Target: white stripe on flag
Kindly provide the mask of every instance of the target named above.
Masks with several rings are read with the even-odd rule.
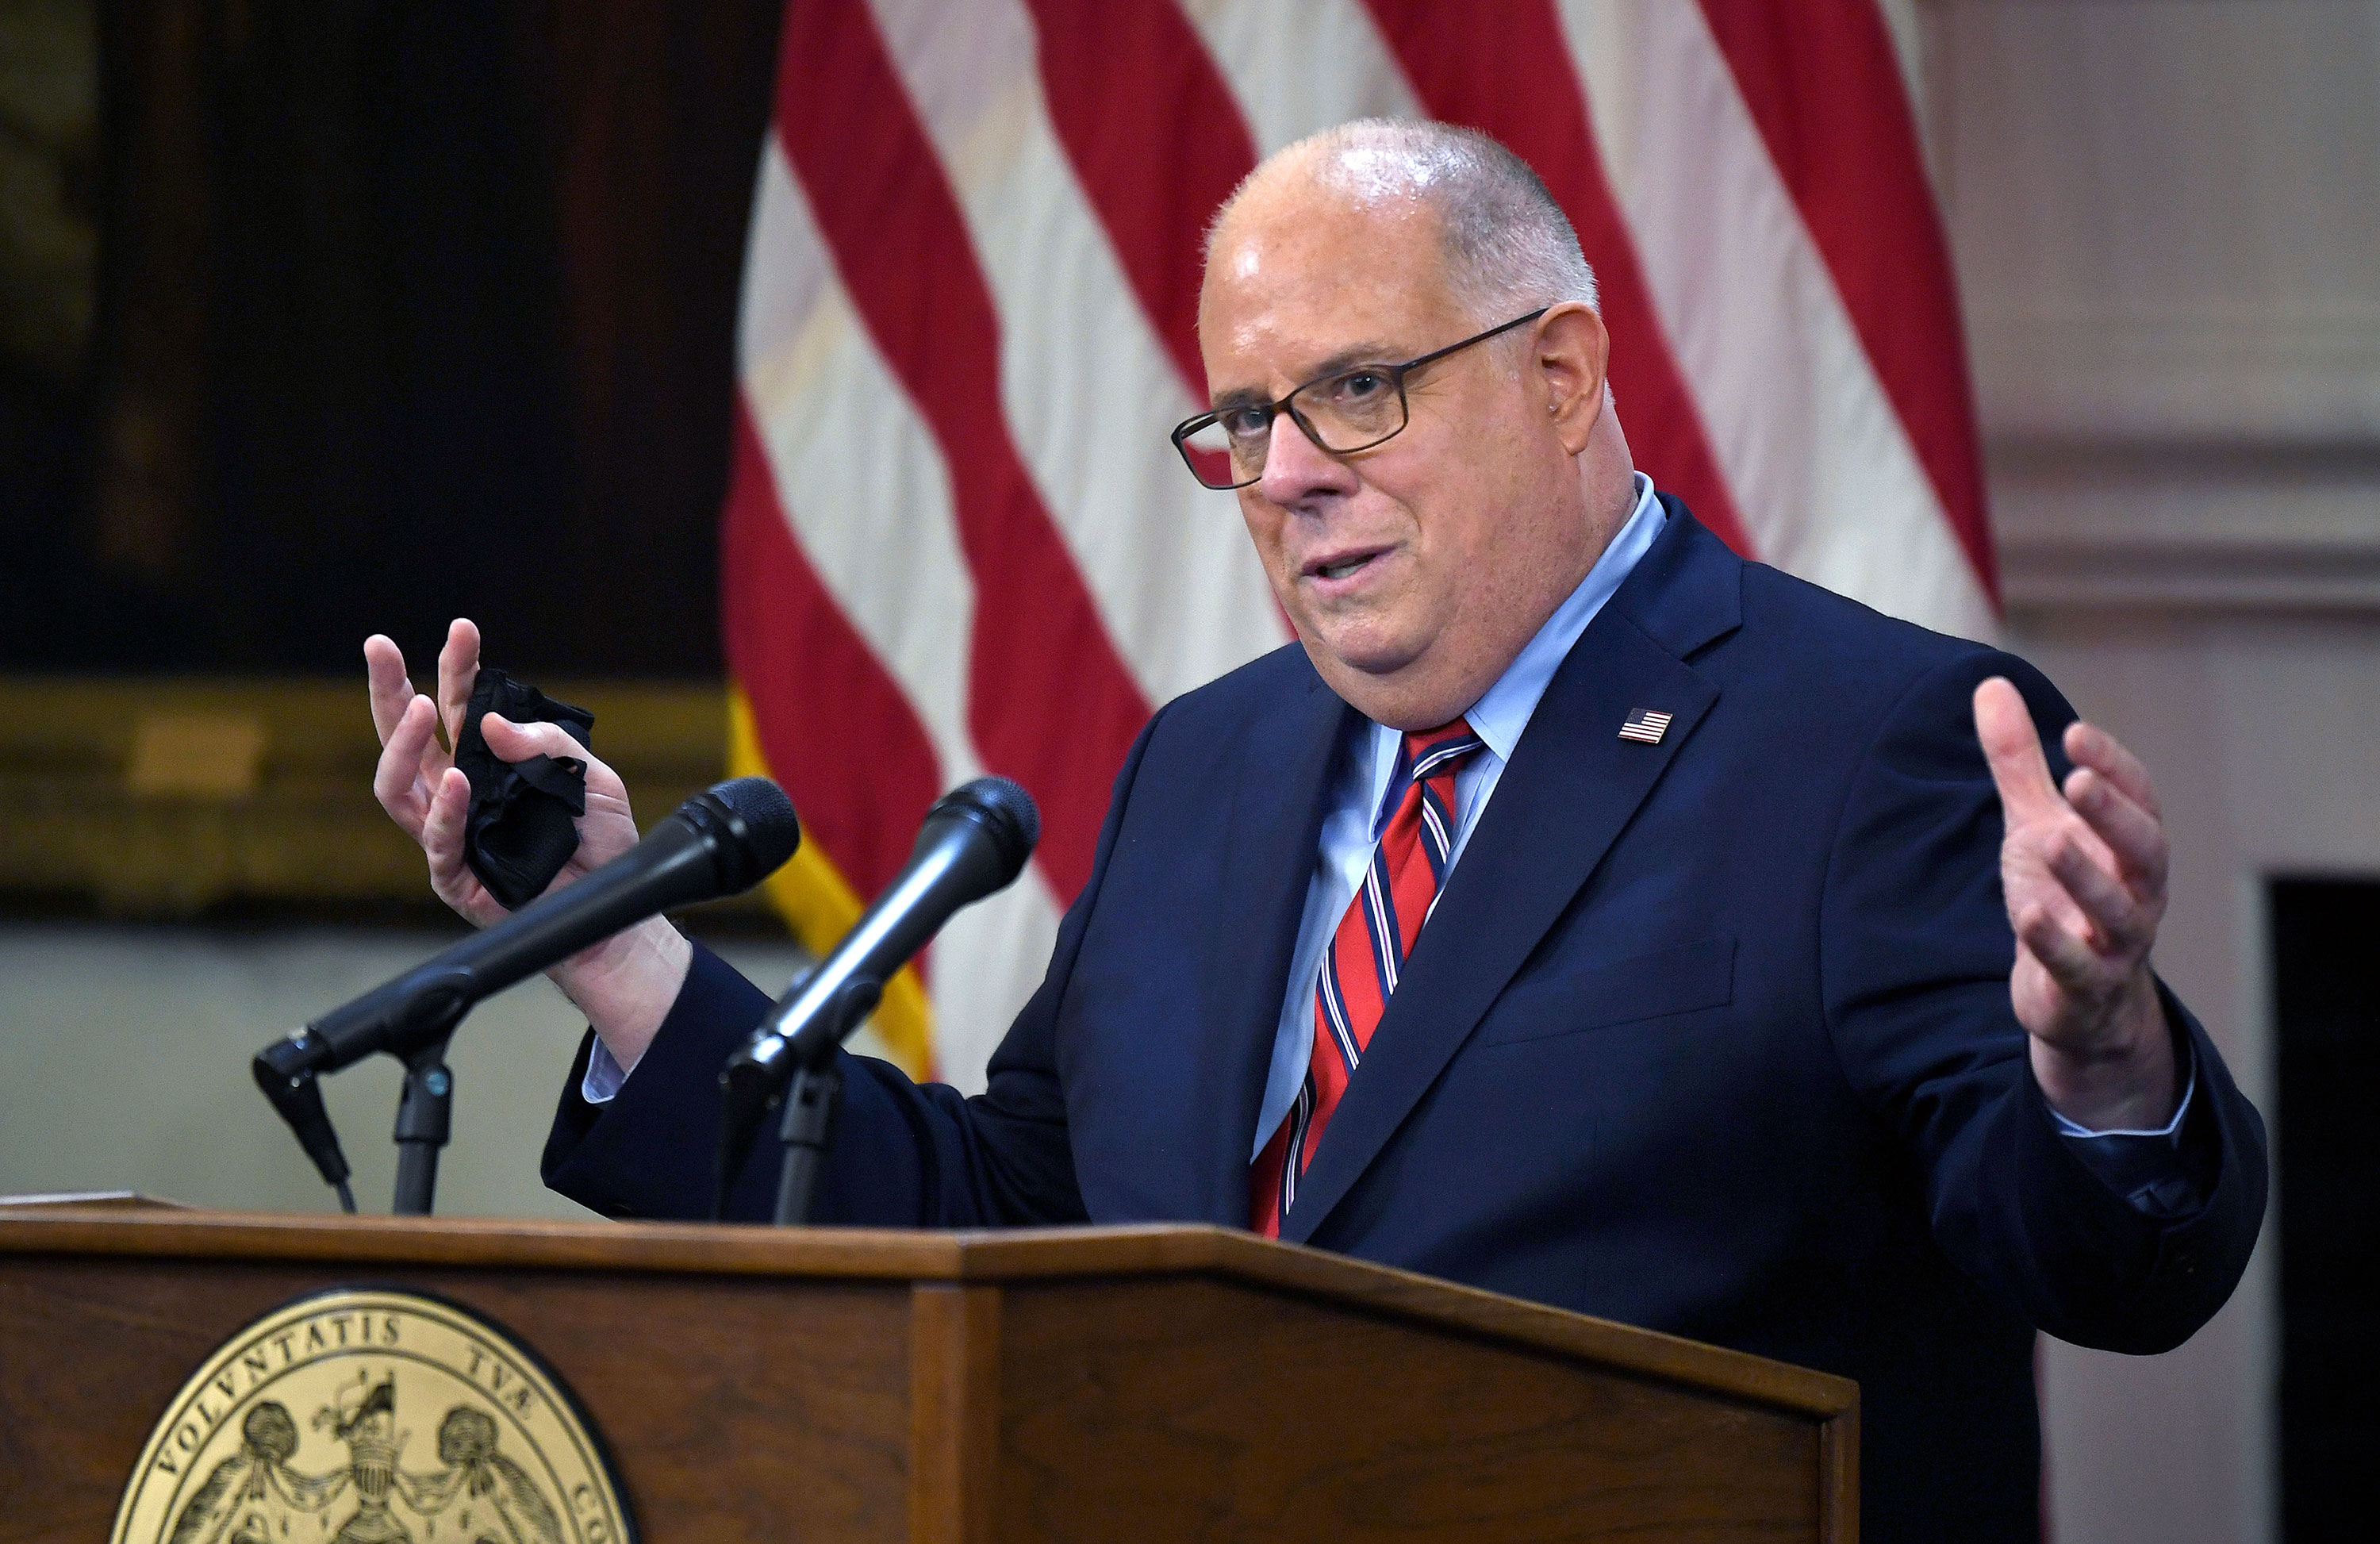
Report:
[[[1014,885],[958,912],[935,938],[929,961],[929,985],[934,1010],[934,1045],[941,1078],[970,1095],[985,1088],[985,1065],[1019,1011],[1039,983],[1054,951],[1062,910],[1038,864],[1028,864]]]
[[[1184,8],[1201,35],[1236,100],[1261,155],[1336,123],[1369,116],[1412,117],[1421,115],[1415,95],[1361,0],[1303,0],[1289,6],[1275,0],[1186,0]]]
[[[1609,0],[1562,0],[1563,18],[1613,188],[1634,237],[1653,298],[1749,533],[1764,560],[1889,613],[1973,638],[1993,638],[1998,624],[1788,190],[1784,186],[1698,6]]]
[[[1927,123],[1925,106],[1926,98],[1923,62],[1924,46],[1923,22],[1918,13],[1918,0],[1876,0],[1890,38],[1895,60],[1922,139]]]
[[[1156,335],[1062,149],[1043,101],[1030,18],[1014,0],[981,0],[954,9],[939,0],[872,0],[889,48],[954,187],[1001,319],[1000,393],[1014,438],[1098,605],[1108,631],[1152,705],[1160,704],[1275,647],[1288,638],[1232,500],[1198,488],[1166,444],[1166,431],[1199,407]]]

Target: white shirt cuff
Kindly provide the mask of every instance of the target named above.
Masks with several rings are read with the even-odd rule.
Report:
[[[633,1069],[623,1069],[610,1052],[606,1044],[598,1037],[594,1041],[581,1084],[581,1097],[589,1105],[602,1105],[615,1097]]]
[[[2093,1139],[2113,1137],[2165,1137],[2178,1142],[2180,1129],[2194,1093],[2196,1079],[2196,1068],[2193,1059],[2184,1092],[2168,1122],[2162,1128],[2093,1130],[2074,1122],[2054,1109],[2050,1111],[2061,1135],[2073,1138]],[[589,1077],[591,1082],[594,1064],[590,1062]]]

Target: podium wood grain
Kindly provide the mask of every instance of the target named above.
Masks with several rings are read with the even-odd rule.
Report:
[[[55,1209],[0,1216],[0,1541],[102,1538],[149,1429],[183,1381],[225,1337],[280,1302],[332,1285],[393,1285],[438,1294],[491,1317],[533,1347],[577,1393],[611,1445],[648,1540],[807,1539],[1079,1540],[1150,1538],[1846,1540],[1856,1538],[1857,1391],[1842,1380],[1220,1229],[1150,1228],[966,1234],[333,1218]]]

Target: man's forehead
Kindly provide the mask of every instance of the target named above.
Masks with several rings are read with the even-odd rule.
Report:
[[[1440,267],[1439,225],[1435,211],[1417,196],[1359,195],[1335,179],[1325,181],[1294,167],[1265,175],[1244,191],[1217,230],[1208,277],[1230,283],[1263,282],[1289,274],[1308,264],[1342,274],[1354,267],[1400,269]]]
[[[1213,388],[1220,393],[1254,385],[1249,374],[1318,368],[1353,349],[1401,346],[1440,331],[1451,302],[1435,219],[1425,211],[1357,205],[1310,186],[1238,207],[1217,232],[1202,296],[1198,330]]]

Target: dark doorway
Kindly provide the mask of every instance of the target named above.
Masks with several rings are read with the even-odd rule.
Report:
[[[2380,1143],[2373,1129],[2374,1091],[2380,1088],[2380,881],[2278,880],[2271,883],[2269,906],[2277,1039],[2278,1227],[2283,1336],[2280,1408],[2283,1537],[2296,1544],[2371,1538],[2370,1468],[2380,1445]]]

